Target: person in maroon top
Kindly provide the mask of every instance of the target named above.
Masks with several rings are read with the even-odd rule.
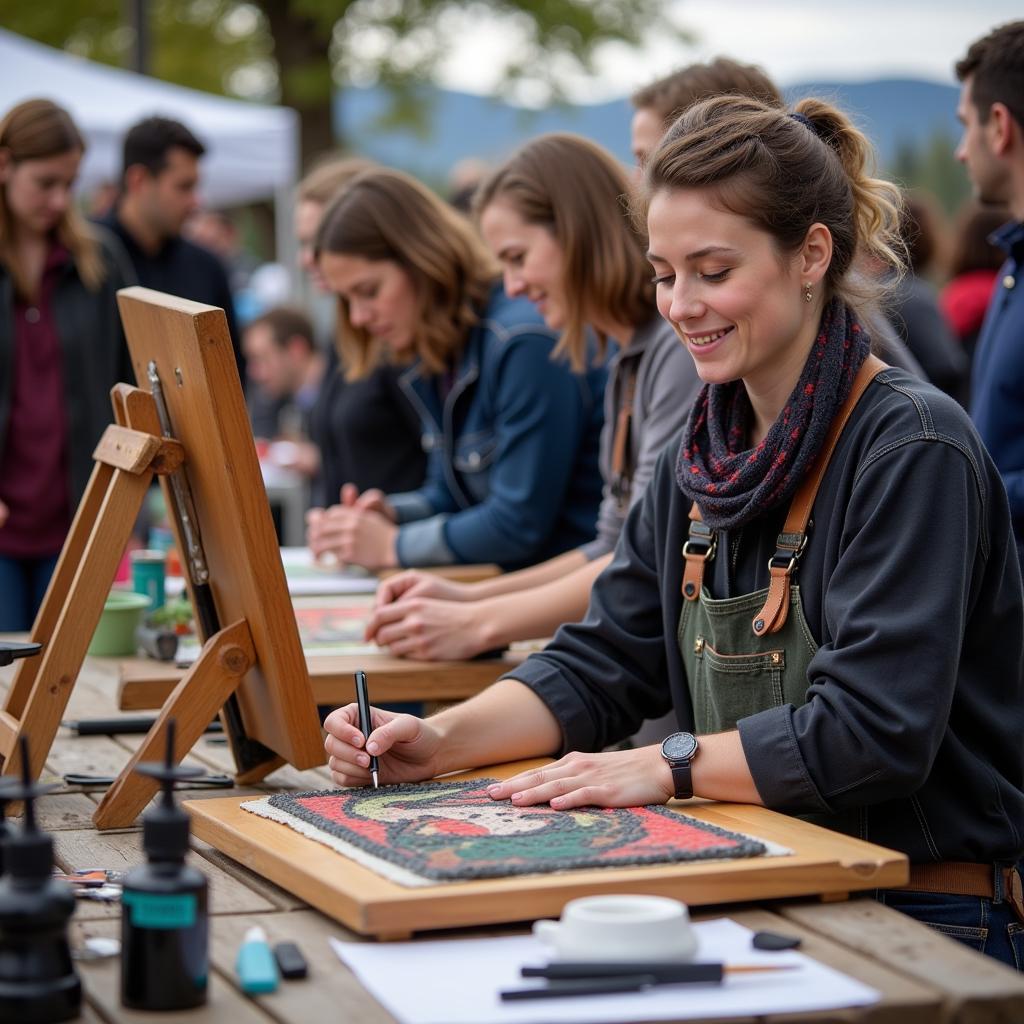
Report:
[[[108,390],[120,380],[132,382],[133,378],[115,301],[116,290],[134,281],[125,253],[107,231],[88,225],[73,206],[71,191],[84,150],[84,141],[68,113],[48,99],[23,101],[0,119],[0,632],[29,629],[37,611],[92,467],[91,452],[112,416]]]

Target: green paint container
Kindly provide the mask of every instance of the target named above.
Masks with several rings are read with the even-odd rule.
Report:
[[[148,596],[130,591],[112,590],[106,599],[100,619],[87,651],[89,655],[112,656],[130,655],[135,653],[135,631],[151,601]]]

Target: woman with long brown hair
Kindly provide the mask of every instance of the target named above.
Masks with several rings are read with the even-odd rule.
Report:
[[[601,441],[601,469],[605,487],[594,540],[537,566],[475,584],[459,584],[428,573],[406,572],[382,582],[367,636],[396,654],[429,659],[465,658],[521,640],[552,635],[565,622],[579,621],[585,613],[592,583],[609,562],[628,509],[642,497],[661,450],[681,428],[700,385],[692,359],[656,308],[644,233],[636,230],[626,206],[630,186],[625,171],[611,155],[584,137],[552,133],[528,142],[480,186],[474,201],[484,240],[503,268],[506,293],[529,297],[541,312],[548,327],[561,332],[560,348],[578,370],[586,365],[590,335],[615,346],[605,396],[605,423]]]
[[[131,368],[116,306],[115,292],[134,279],[123,252],[110,234],[84,221],[73,205],[72,189],[85,146],[81,135],[67,112],[49,100],[35,99],[14,106],[0,122],[0,631],[29,629],[91,471],[93,448],[112,417],[109,390],[118,381],[132,381]]]
[[[403,367],[398,384],[419,414],[428,464],[426,483],[416,491],[389,495],[370,489],[348,503],[310,512],[308,538],[315,555],[331,552],[344,562],[376,567],[488,562],[514,569],[559,554],[592,538],[601,493],[597,456],[606,370],[594,365],[578,375],[553,354],[557,340],[528,301],[504,294],[495,263],[469,223],[416,180],[395,170],[375,169],[358,176],[343,189],[322,218],[316,245],[321,274],[339,298],[340,343],[347,373],[358,380],[386,359]]]

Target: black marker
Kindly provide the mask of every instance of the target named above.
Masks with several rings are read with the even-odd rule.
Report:
[[[372,731],[372,723],[365,671],[355,671],[355,680],[359,717],[359,726],[365,741]],[[378,758],[371,754],[369,766],[374,788],[379,788],[379,783],[378,773],[379,771]]]

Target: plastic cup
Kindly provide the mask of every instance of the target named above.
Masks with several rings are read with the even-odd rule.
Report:
[[[150,600],[150,610],[160,608],[165,602],[165,570],[166,554],[162,551],[151,549],[141,549],[131,552],[132,572],[132,589],[137,593],[146,595]]]

